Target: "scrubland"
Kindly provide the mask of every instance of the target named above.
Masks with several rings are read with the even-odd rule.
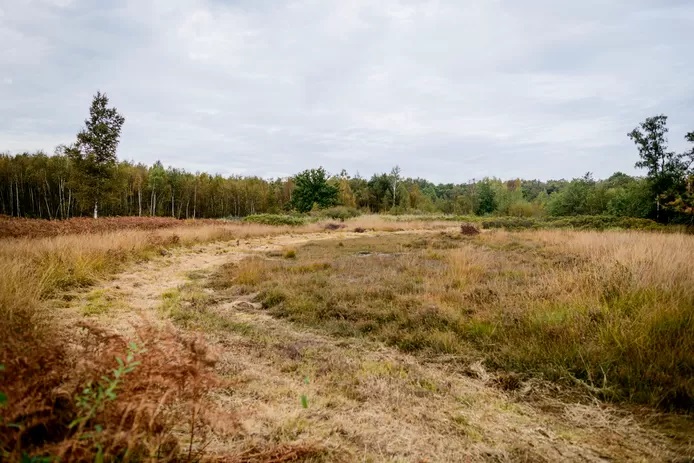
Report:
[[[4,322],[0,329],[1,459],[52,457],[62,461],[118,458],[127,461],[477,461],[628,460],[669,461],[693,457],[691,414],[694,391],[694,237],[680,234],[554,230],[518,231],[492,230],[464,237],[454,222],[390,221],[368,216],[335,223],[273,226],[250,223],[210,223],[152,230],[133,230],[0,240],[0,315]]]
[[[469,238],[451,232],[430,236],[395,235],[336,242],[310,243],[295,251],[296,259],[272,260],[257,256],[229,269],[228,281],[258,294],[259,299],[274,315],[312,326],[319,326],[338,336],[373,336],[406,351],[422,351],[428,355],[449,354],[486,361],[489,365],[527,376],[534,374],[583,386],[610,400],[623,400],[674,409],[690,409],[694,404],[694,238],[682,235],[549,231],[513,233],[496,231]]]

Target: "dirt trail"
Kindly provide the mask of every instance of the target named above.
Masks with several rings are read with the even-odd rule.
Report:
[[[236,329],[206,331],[205,336],[218,353],[217,372],[236,386],[213,393],[218,409],[238,413],[241,426],[232,437],[214,433],[207,451],[222,454],[275,443],[312,442],[326,448],[326,461],[668,461],[678,458],[670,442],[664,435],[643,426],[628,412],[610,405],[566,403],[546,397],[530,400],[538,394],[530,385],[510,394],[498,387],[481,365],[461,365],[453,361],[430,363],[375,342],[358,339],[337,339],[270,317],[249,299],[226,294],[215,294],[207,310],[216,317],[229,320]],[[172,250],[160,258],[140,264],[95,288],[119,303],[116,308],[96,317],[97,322],[127,336],[139,323],[169,323],[157,309],[162,304],[162,294],[187,284],[203,288],[204,280],[221,265],[259,251],[269,251],[321,239],[347,239],[365,236],[357,233],[331,232],[214,243]],[[88,301],[84,296],[73,308],[83,310]],[[301,407],[300,396],[307,396],[308,408]],[[81,316],[81,310],[73,310],[76,316]]]

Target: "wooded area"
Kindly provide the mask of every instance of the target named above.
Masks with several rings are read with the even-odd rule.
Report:
[[[394,192],[392,174],[377,174],[368,179],[343,173],[326,179],[339,191],[334,203],[373,212],[408,213],[496,214],[524,217],[610,214],[617,216],[655,218],[656,206],[648,179],[617,173],[604,180],[595,180],[589,175],[569,181],[563,180],[540,181],[519,179],[508,181],[491,178],[460,184],[434,184],[424,179],[398,178]],[[167,216],[179,218],[215,218],[291,210],[295,182],[293,178],[269,180],[253,177],[210,175],[206,173],[193,173],[156,163],[151,166],[122,161],[116,164],[100,207],[101,214],[115,216]],[[92,214],[93,199],[78,181],[72,161],[64,154],[50,156],[40,153],[0,154],[0,215],[59,219]],[[670,221],[691,221],[691,212],[686,215],[684,209],[680,213],[672,210]]]
[[[370,179],[349,175],[344,169],[340,174],[331,176],[321,168],[304,171],[293,177],[268,180],[257,177],[225,176],[189,172],[157,162],[151,166],[115,159],[123,118],[114,108],[108,108],[108,98],[99,92],[94,98],[84,130],[80,132],[74,145],[59,146],[52,157],[44,153],[0,154],[0,213],[7,216],[58,219],[101,213],[112,216],[165,216],[179,218],[207,218],[240,217],[257,213],[306,212],[312,209],[340,205],[374,213],[429,213],[495,215],[527,217],[587,215],[609,215],[623,217],[652,218],[664,223],[691,223],[694,219],[694,148],[684,153],[671,152],[667,146],[667,116],[661,115],[649,118],[628,135],[637,146],[640,158],[635,167],[646,169],[646,177],[634,177],[618,172],[606,179],[595,180],[590,172],[572,180],[535,180],[487,178],[460,183],[436,184],[420,178],[402,178],[398,165],[389,173],[374,174]],[[684,135],[688,142],[694,143],[694,131]]]

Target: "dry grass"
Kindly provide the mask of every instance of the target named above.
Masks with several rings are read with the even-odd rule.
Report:
[[[334,331],[328,320],[309,323],[318,330],[270,316],[256,300],[262,300],[269,305],[287,303],[287,293],[263,294],[256,299],[252,292],[259,286],[245,283],[275,277],[273,268],[262,264],[283,264],[281,254],[259,249],[258,256],[238,263],[238,255],[211,281],[196,278],[184,284],[174,294],[165,294],[161,302],[175,322],[187,330],[200,330],[212,344],[220,346],[219,374],[234,382],[233,390],[214,393],[216,406],[240,411],[240,428],[233,441],[213,438],[209,447],[210,455],[226,452],[266,455],[278,449],[317,444],[315,455],[301,457],[313,461],[598,461],[608,458],[617,461],[669,461],[691,453],[686,420],[672,421],[668,434],[683,436],[680,442],[651,430],[640,415],[638,419],[620,407],[601,404],[581,393],[581,403],[574,403],[577,393],[544,381],[527,381],[515,374],[488,371],[478,362],[468,362],[459,355],[427,355],[402,353],[375,340],[377,332],[344,337],[345,332]],[[317,277],[324,293],[335,289],[325,282],[323,271],[341,267],[340,260],[351,255],[357,260],[347,276],[353,277],[355,268],[366,266],[371,270],[383,270],[367,263],[369,258],[387,261],[420,250],[440,260],[460,242],[452,236],[439,239],[392,236],[359,240],[353,247],[347,239],[312,244],[298,248],[297,265],[291,267],[294,274]],[[483,262],[472,251],[466,264],[450,271],[465,276],[469,269]],[[305,305],[315,297],[312,288],[296,288],[306,294]],[[353,278],[342,278],[342,285],[354,285]],[[367,299],[364,305],[381,304],[377,299]],[[306,396],[308,407],[303,408],[300,398]],[[299,262],[309,253],[312,260]],[[264,268],[263,279],[255,278]]]
[[[500,231],[469,238],[443,233],[434,239],[405,234],[349,240],[343,243],[317,242],[298,248],[295,261],[250,259],[227,269],[226,282],[249,292],[260,292],[259,299],[272,314],[311,326],[318,326],[335,335],[376,337],[405,350],[457,355],[470,360],[483,358],[489,365],[528,376],[541,376],[577,386],[605,398],[651,404],[666,408],[692,410],[694,397],[694,272],[694,237],[638,233],[546,231],[513,234]]]
[[[324,232],[324,223],[316,223],[299,227],[280,227],[243,223],[229,223],[142,230],[127,230],[93,233],[72,234],[40,238],[7,238],[0,240],[0,266],[3,270],[0,286],[0,337],[4,341],[0,345],[0,392],[7,395],[8,406],[0,406],[0,452],[0,459],[13,458],[21,451],[46,451],[86,457],[97,448],[74,448],[75,431],[65,427],[74,416],[76,404],[74,392],[89,380],[112,368],[112,347],[104,347],[91,351],[88,343],[81,347],[87,349],[84,360],[95,368],[78,369],[71,352],[66,351],[65,334],[54,330],[54,319],[62,314],[50,311],[45,300],[64,295],[67,290],[87,287],[124,268],[127,264],[169,254],[169,248],[221,240],[237,243],[257,237]],[[117,453],[133,450],[130,439],[142,441],[144,434],[151,433],[158,445],[164,445],[151,427],[161,417],[166,420],[174,416],[163,412],[147,415],[140,405],[145,403],[145,396],[125,392],[115,408],[125,407],[124,411],[103,416],[104,423],[98,423],[104,430],[102,448]],[[107,314],[112,301],[96,290],[87,300],[83,315]],[[131,434],[123,434],[124,423],[131,423],[129,416],[134,411],[149,416],[148,427],[139,427]],[[365,218],[371,228],[390,228],[391,224],[383,220]],[[183,395],[171,393],[172,407],[191,391],[179,391]],[[155,356],[140,369],[148,372],[158,364]],[[161,398],[175,385],[162,383],[162,389],[157,392]],[[173,349],[171,355],[185,355],[185,349]],[[183,367],[184,363],[174,360],[171,364]],[[110,420],[121,420],[114,429]],[[143,377],[133,383],[142,386]],[[87,440],[83,444],[93,444],[94,440]],[[8,432],[8,426],[19,432]],[[353,223],[359,226],[362,222],[357,219]]]
[[[16,321],[16,328],[23,330],[38,326],[41,321],[33,319],[33,311],[40,299],[48,297],[58,291],[77,286],[88,286],[98,279],[122,269],[124,263],[139,259],[147,259],[169,247],[221,240],[245,240],[255,237],[320,232],[325,228],[321,222],[299,227],[275,226],[241,223],[223,225],[188,226],[158,230],[131,230],[101,233],[87,233],[41,238],[8,238],[0,240],[0,266],[3,270],[3,277],[0,281],[0,317],[11,325]],[[360,226],[367,225],[374,229],[389,231],[394,224],[381,218],[368,216],[350,221]],[[400,230],[403,224],[397,224]]]

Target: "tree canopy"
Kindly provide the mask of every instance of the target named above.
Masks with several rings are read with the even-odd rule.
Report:
[[[95,219],[98,215],[98,205],[111,185],[110,181],[113,175],[113,170],[117,162],[116,153],[120,138],[121,129],[125,121],[124,117],[118,113],[117,109],[108,106],[109,100],[106,94],[97,92],[92,101],[89,118],[85,120],[85,127],[77,135],[77,143],[65,149],[75,165],[74,187],[83,198],[90,198],[94,206],[93,213]]]
[[[309,169],[297,174],[294,178],[294,182],[295,186],[292,195],[292,204],[295,209],[300,212],[308,212],[316,205],[321,208],[329,207],[336,204],[339,192],[337,187],[328,183],[328,176],[326,171],[321,167],[314,169]]]

